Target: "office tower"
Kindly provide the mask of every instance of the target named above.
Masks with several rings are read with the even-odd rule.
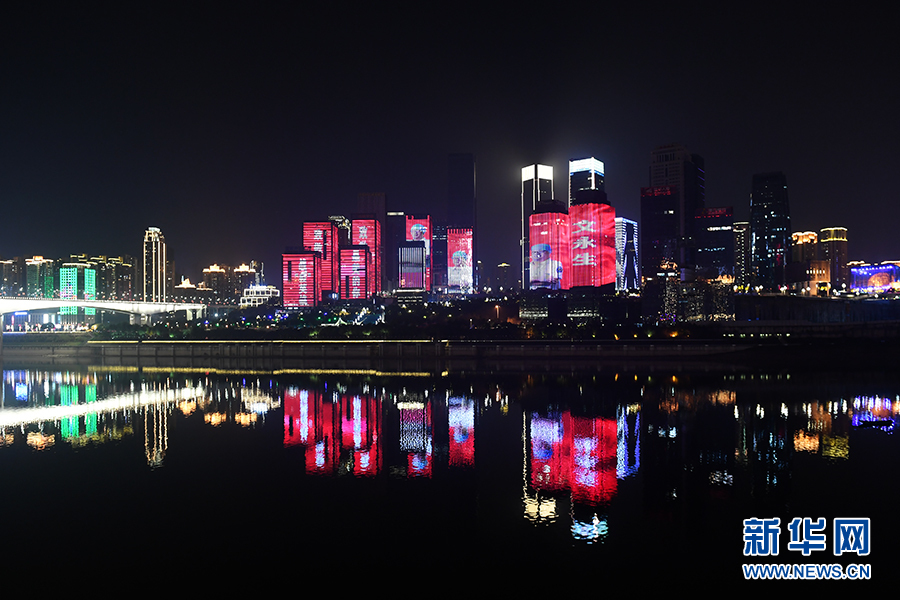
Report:
[[[693,218],[697,210],[705,207],[705,182],[704,159],[698,155],[690,153],[686,147],[676,144],[672,144],[655,148],[651,154],[650,180],[649,187],[654,188],[667,187],[672,188],[675,195],[674,208],[674,231],[668,236],[677,240],[677,251],[674,259],[681,269],[691,267],[694,263],[694,250],[696,243],[693,228]],[[642,232],[648,234],[648,223],[642,219]]]
[[[288,248],[282,255],[283,267],[283,284],[282,295],[284,307],[289,308],[313,307],[317,305],[321,297],[322,261],[321,255],[317,252],[299,248]]]
[[[373,278],[370,276],[369,267],[371,263],[370,248],[365,245],[348,245],[340,248],[340,271],[341,275],[340,290],[340,300],[357,300],[369,298],[373,292],[369,286],[374,284]]]
[[[448,229],[447,225],[432,221],[432,228],[431,255],[431,281],[432,291],[443,293],[447,292],[448,280]]]
[[[384,244],[384,254],[387,258],[384,264],[386,290],[393,291],[399,288],[399,265],[398,258],[400,246],[406,239],[406,214],[401,211],[389,211],[386,216],[386,225],[383,238]]]
[[[426,246],[424,241],[405,241],[400,243],[397,256],[399,277],[398,282],[398,289],[405,289],[426,290]]]
[[[765,291],[777,291],[786,284],[785,277],[785,265],[789,257],[790,227],[788,192],[785,174],[779,172],[753,175],[750,204],[751,264],[756,280],[756,285]]]
[[[158,227],[149,227],[145,232],[143,250],[142,293],[144,302],[165,302],[167,298],[167,287],[168,271],[167,252],[165,238]]]
[[[369,250],[367,257],[368,262],[366,269],[368,280],[366,287],[368,296],[372,296],[381,292],[381,284],[383,276],[383,255],[382,230],[381,223],[372,215],[367,215],[367,218],[361,216],[352,220],[351,225],[351,244],[357,246],[366,246]]]
[[[598,287],[608,285],[613,287],[616,280],[616,251],[615,210],[609,204],[593,202],[583,202],[584,196],[569,208],[569,249],[571,272],[568,282],[571,287]]]
[[[819,241],[819,258],[830,263],[830,281],[832,290],[841,291],[849,290],[851,282],[850,277],[850,270],[848,266],[848,249],[847,230],[844,226],[821,229]]]
[[[432,288],[432,223],[430,215],[406,215],[406,241],[420,241],[424,243],[425,253],[424,261],[425,267],[425,284],[424,289],[430,292]]]
[[[529,218],[530,258],[528,272],[528,287],[533,290],[538,289],[560,290],[569,289],[572,280],[571,247],[569,227],[569,217],[562,202],[544,201],[537,204],[536,211]]]
[[[358,197],[357,209],[355,214],[359,217],[362,215],[368,215],[378,221],[382,238],[383,240],[387,232],[387,203],[385,193],[360,193]],[[391,255],[385,253],[383,245],[378,251],[377,262],[379,266],[377,274],[378,279],[375,290],[375,293],[388,289],[388,273],[384,266],[384,257]]]
[[[544,165],[535,164],[522,168],[521,219],[520,251],[521,269],[521,284],[524,289],[528,289],[530,280],[529,275],[531,247],[529,225],[531,215],[535,212],[539,202],[549,202],[553,200],[553,167]]]
[[[608,204],[606,197],[604,181],[604,164],[593,157],[581,159],[574,159],[569,161],[569,171],[568,208],[577,203],[584,204],[592,202],[603,204]]]
[[[697,275],[707,280],[718,280],[732,285],[734,274],[734,259],[733,208],[729,207],[700,208],[693,217],[694,223],[693,228],[696,238],[695,267]]]
[[[307,251],[319,252],[321,259],[321,271],[320,289],[323,295],[328,298],[337,297],[340,277],[339,268],[339,235],[337,225],[330,221],[321,221],[319,222],[304,222],[303,227],[303,246]],[[323,299],[318,297],[317,302]]]
[[[735,287],[736,291],[744,292],[749,291],[752,282],[750,258],[750,231],[749,222],[735,222],[733,225],[734,243],[735,252],[734,265]]]
[[[678,223],[677,214],[679,202],[677,188],[670,186],[650,187],[641,189],[641,223],[640,254],[642,275],[644,278],[653,277],[662,269],[677,269],[678,235]]]
[[[474,282],[473,245],[473,231],[470,227],[447,230],[447,247],[446,270],[448,275],[447,280],[447,288],[449,293],[467,294],[473,292]]]
[[[615,220],[616,236],[616,291],[639,290],[641,286],[640,265],[638,253],[638,227],[635,221],[616,216]]]
[[[447,225],[451,228],[476,228],[476,168],[474,155],[467,153],[449,154],[448,163],[448,206]]]

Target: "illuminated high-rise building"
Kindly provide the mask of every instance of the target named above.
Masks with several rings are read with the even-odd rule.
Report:
[[[399,277],[398,282],[398,289],[411,290],[426,290],[426,246],[424,241],[404,241],[399,244],[397,260]]]
[[[750,233],[749,222],[736,222],[733,224],[734,246],[735,251],[734,258],[734,275],[735,279],[734,283],[736,290],[744,292],[749,291],[752,279],[752,274],[750,262]]]
[[[358,246],[366,246],[369,250],[367,257],[368,263],[366,267],[368,282],[366,286],[367,294],[370,297],[381,292],[381,283],[383,279],[383,245],[381,224],[372,214],[369,218],[363,217],[354,217],[351,224],[351,244]],[[342,274],[342,285],[344,284]]]
[[[51,259],[46,259],[42,256],[36,256],[25,260],[26,280],[26,296],[34,298],[52,298],[54,295],[54,272],[55,262]]]
[[[432,228],[432,221],[430,215],[412,215],[406,214],[406,241],[420,241],[424,243],[425,253],[424,261],[425,267],[425,290],[430,292],[432,288],[432,255],[433,251]]]
[[[321,255],[317,252],[295,248],[289,248],[282,254],[283,268],[283,282],[282,297],[285,308],[315,307],[321,299],[322,260]]]
[[[303,247],[309,251],[318,252],[321,258],[321,274],[320,289],[326,296],[338,294],[339,288],[339,237],[337,225],[331,221],[321,221],[319,222],[304,222],[303,227]]]
[[[97,299],[96,290],[96,271],[92,265],[84,263],[64,263],[59,269],[59,298],[66,300],[87,300],[92,301]],[[75,306],[62,306],[59,313],[66,316],[63,320],[64,324],[79,322],[78,315],[80,310]],[[95,316],[95,309],[88,307],[83,309],[83,314],[87,316]]]
[[[616,245],[616,291],[639,290],[641,286],[640,265],[638,253],[638,227],[636,222],[622,217],[615,217]]]
[[[149,227],[145,232],[143,250],[143,268],[142,272],[143,284],[142,293],[144,302],[165,302],[167,298],[167,277],[168,273],[167,252],[165,238],[158,227]]]
[[[830,263],[830,280],[832,290],[840,291],[849,290],[851,283],[850,269],[848,265],[848,247],[847,230],[844,226],[821,229],[819,240],[819,258]]]
[[[786,284],[785,267],[789,259],[790,245],[790,218],[787,183],[783,172],[773,172],[753,175],[750,202],[751,262],[757,285],[765,291],[777,291]]]
[[[592,157],[581,159],[574,159],[569,161],[569,173],[568,206],[593,202],[607,205],[604,180],[604,163]]]
[[[531,246],[530,239],[530,217],[536,212],[539,202],[549,202],[553,200],[553,167],[544,165],[535,164],[522,168],[521,219],[520,254],[521,264],[521,284],[524,289],[528,289],[530,280],[529,275]]]
[[[372,263],[370,257],[371,252],[369,246],[363,245],[351,245],[340,248],[340,266],[341,278],[339,291],[341,300],[355,300],[369,298],[373,293],[369,286],[374,284],[374,278],[368,268]]]

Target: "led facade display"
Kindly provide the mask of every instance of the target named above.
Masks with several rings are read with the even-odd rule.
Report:
[[[303,247],[307,250],[320,253],[321,259],[321,278],[320,287],[323,292],[336,292],[339,287],[338,234],[336,225],[329,221],[323,222],[306,222],[303,226]]]
[[[365,246],[369,247],[369,261],[367,270],[368,276],[368,292],[370,296],[381,292],[382,268],[382,239],[380,223],[374,219],[360,219],[352,221],[351,230],[351,241],[353,245]]]
[[[340,289],[341,299],[347,300],[352,299],[365,299],[369,297],[369,286],[368,268],[370,260],[370,254],[368,246],[353,246],[340,248],[340,264],[341,284]]]
[[[417,217],[413,215],[407,215],[406,220],[406,241],[420,241],[425,243],[425,282],[424,289],[431,291],[432,243],[432,228],[430,216],[421,217]]]
[[[473,229],[449,229],[447,233],[447,257],[448,291],[452,293],[469,293],[473,292],[474,278],[472,259],[473,241]]]
[[[893,264],[882,264],[878,265],[871,265],[851,267],[851,290],[871,293],[900,288],[900,266]]]
[[[594,287],[616,283],[615,211],[610,205],[591,203],[571,206],[569,216],[569,233],[571,268],[570,286],[590,286]]]
[[[399,262],[399,287],[402,289],[417,289],[424,290],[426,283],[426,252],[424,242],[407,242],[400,245],[398,258]]]
[[[314,307],[321,296],[321,258],[317,253],[311,252],[289,253],[283,254],[283,291],[282,295],[284,306],[288,308]]]
[[[570,256],[569,215],[562,213],[537,213],[529,217],[530,258],[529,263],[529,289],[538,289],[543,288],[556,290],[569,288],[571,263]]]

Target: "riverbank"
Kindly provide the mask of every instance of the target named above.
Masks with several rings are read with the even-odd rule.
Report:
[[[372,370],[384,372],[531,372],[595,370],[599,368],[647,364],[670,368],[732,368],[743,365],[775,368],[872,366],[883,361],[890,361],[900,349],[900,342],[848,341],[841,340],[792,343],[781,337],[728,342],[704,340],[632,340],[595,343],[576,341],[459,341],[437,340],[307,341],[95,341],[88,337],[53,339],[39,336],[7,336],[3,348],[4,366],[76,365],[114,367],[149,367],[181,369],[260,370]]]

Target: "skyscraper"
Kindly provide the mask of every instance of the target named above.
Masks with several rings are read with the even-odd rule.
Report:
[[[777,291],[786,284],[785,275],[785,267],[790,251],[790,221],[787,182],[783,172],[773,172],[753,175],[750,204],[751,262],[757,285],[768,291]]]
[[[581,159],[574,159],[569,161],[569,175],[568,206],[570,207],[574,204],[584,204],[593,202],[607,204],[604,179],[604,164],[593,157]]]
[[[687,148],[676,143],[656,148],[651,152],[650,188],[668,187],[673,189],[674,197],[674,221],[675,231],[669,236],[677,240],[677,251],[674,258],[680,268],[691,267],[695,263],[694,251],[696,244],[696,234],[693,229],[695,212],[705,207],[705,174],[703,158],[696,154],[691,154]],[[642,221],[642,228],[645,234],[649,232],[648,222]]]
[[[159,228],[150,226],[145,232],[143,250],[143,269],[142,273],[143,283],[143,301],[148,302],[165,302],[167,298],[167,253],[165,239]]]
[[[750,247],[749,222],[736,222],[733,224],[734,244],[734,274],[735,280],[734,284],[737,291],[748,292],[751,284]]]
[[[448,218],[447,225],[451,228],[476,228],[476,169],[474,154],[458,153],[449,155],[448,164]]]
[[[553,167],[544,165],[535,164],[522,168],[521,221],[520,254],[521,264],[521,284],[524,290],[529,288],[529,263],[531,248],[529,226],[529,219],[537,208],[539,202],[551,202],[553,198]]]
[[[616,291],[639,290],[641,287],[640,264],[638,254],[638,227],[635,221],[620,217],[615,217],[616,243]]]

